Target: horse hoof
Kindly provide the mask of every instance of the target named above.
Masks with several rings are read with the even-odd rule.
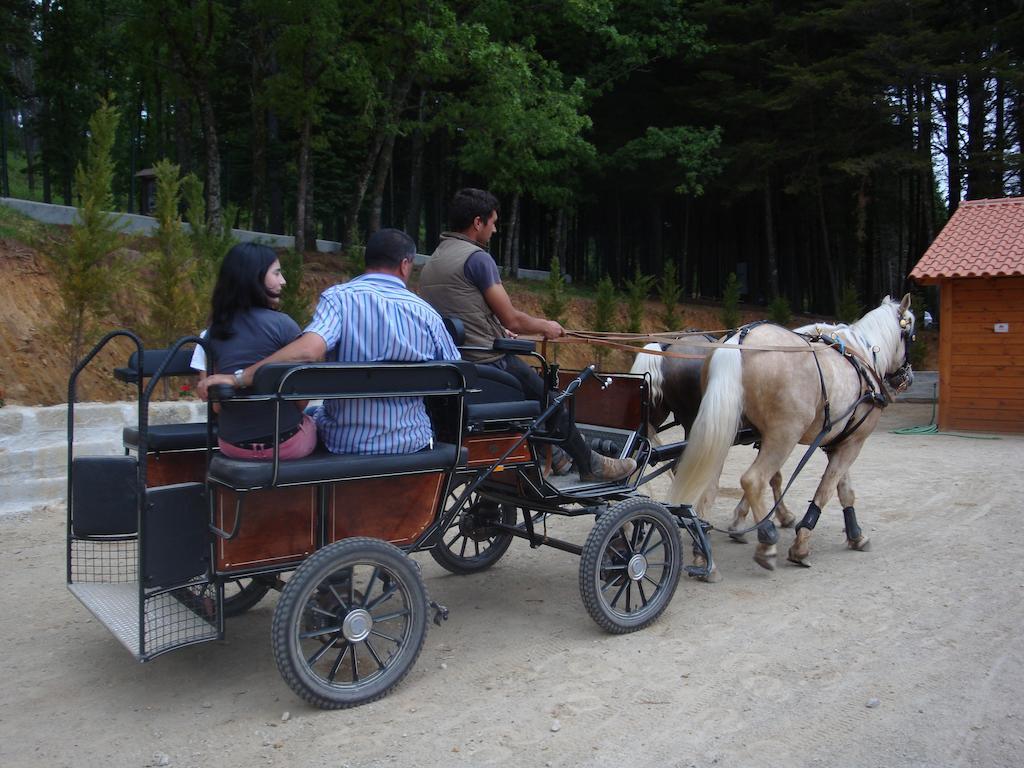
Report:
[[[865,536],[862,536],[856,540],[848,540],[848,547],[856,551],[861,551],[863,552],[870,551],[871,547],[869,538]]]
[[[790,562],[798,566],[805,568],[810,568],[812,565],[803,558],[790,554],[787,559]]]
[[[718,583],[722,581],[722,577],[717,567],[700,579],[707,583]]]
[[[763,555],[759,553],[754,556],[755,562],[763,568],[770,571],[774,571],[776,567],[776,555]]]
[[[736,532],[731,529],[728,534],[729,538],[733,541],[738,543],[745,544],[747,543],[747,537],[745,533]]]

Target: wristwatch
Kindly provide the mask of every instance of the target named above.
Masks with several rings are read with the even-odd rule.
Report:
[[[233,375],[236,387],[240,388],[244,387],[244,382],[243,378],[244,374],[244,369],[239,369],[234,371]]]

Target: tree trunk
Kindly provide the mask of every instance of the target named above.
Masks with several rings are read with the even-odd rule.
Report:
[[[308,178],[311,135],[311,117],[308,113],[304,118],[301,131],[298,161],[298,181],[296,193],[295,240],[295,251],[301,255],[306,251],[306,233],[305,229]]]
[[[948,205],[948,213],[950,217],[956,211],[962,198],[962,188],[960,154],[959,117],[959,81],[957,77],[950,77],[945,84],[944,113],[946,139],[947,169],[947,180],[949,200]]]
[[[991,177],[989,194],[993,197],[1002,197],[1004,193],[1004,183],[1006,140],[1005,111],[1005,87],[1003,78],[997,76],[995,94],[995,116],[993,128],[993,143]]]
[[[204,81],[193,84],[199,108],[205,147],[206,171],[206,186],[207,224],[216,231],[220,229],[222,216],[221,202],[221,166],[215,116],[208,85]]]
[[[766,256],[767,262],[769,295],[773,299],[780,295],[777,255],[772,198],[772,183],[770,174],[766,174],[764,178],[764,215]],[[682,273],[685,282],[686,271],[684,262]]]
[[[191,110],[189,101],[183,98],[177,100],[175,106],[175,118],[174,125],[176,156],[176,160],[183,176],[193,170],[191,147]]]
[[[508,266],[510,277],[517,278],[520,265],[520,241],[521,219],[520,215],[521,201],[520,193],[516,193],[513,197],[507,228],[508,234],[507,240],[509,253]]]
[[[378,157],[374,174],[374,182],[371,197],[371,208],[368,229],[368,233],[372,234],[380,229],[382,224],[382,211],[384,194],[391,168],[396,135],[396,131],[389,131]]]
[[[284,234],[284,199],[282,175],[282,163],[275,160],[271,155],[279,145],[279,121],[272,109],[267,111],[267,135],[268,157],[267,182],[268,192],[268,226],[267,231],[274,234]]]
[[[974,68],[967,76],[966,85],[966,94],[968,106],[968,118],[966,156],[967,174],[967,199],[980,199],[988,196],[988,173],[984,138],[985,124],[987,113],[985,102],[987,95],[983,76]]]
[[[315,157],[311,141],[308,153],[305,217],[304,224],[306,245],[309,250],[315,251],[318,232],[315,204],[315,188],[316,166]]]
[[[823,190],[819,179],[817,190],[818,216],[819,220],[822,250],[821,252],[829,283],[832,294],[833,306],[838,308],[840,301],[840,282],[833,264],[830,243],[830,235],[826,212]]]
[[[425,114],[425,108],[426,91],[421,89],[420,93],[417,118],[418,126],[412,133],[410,148],[410,177],[408,205],[405,220],[405,231],[419,243],[421,215],[425,137],[422,127]]]
[[[921,208],[923,236],[920,245],[922,249],[931,243],[935,235],[934,173],[931,159],[933,126],[932,111],[932,80],[926,79],[921,83],[919,104],[917,110],[919,124],[917,146],[917,151],[921,168],[920,181],[922,192],[920,204]]]

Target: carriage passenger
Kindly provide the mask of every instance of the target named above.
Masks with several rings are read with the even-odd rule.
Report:
[[[370,236],[365,249],[366,270],[361,276],[323,291],[313,318],[301,336],[280,350],[227,376],[218,374],[200,382],[199,393],[204,397],[208,386],[220,383],[243,387],[251,384],[255,371],[265,363],[306,362],[323,359],[340,362],[418,362],[459,359],[459,354],[436,311],[407,288],[416,252],[414,241],[405,233],[394,229],[383,229]],[[340,454],[379,454],[414,453],[432,444],[432,428],[422,398],[403,398],[327,400],[312,413],[322,442],[332,452]]]
[[[204,333],[212,350],[218,373],[241,370],[281,348],[298,337],[302,331],[291,317],[275,310],[286,282],[278,259],[272,248],[252,243],[242,243],[231,248],[224,258],[212,296],[209,328]],[[316,426],[312,419],[301,412],[301,404],[287,404],[281,409],[279,428],[275,436],[275,406],[271,403],[226,403],[221,404],[218,419],[218,444],[223,455],[243,459],[272,459],[275,441],[279,442],[279,455],[282,460],[300,458],[311,453],[316,446]],[[192,365],[204,369],[207,363],[199,346]]]

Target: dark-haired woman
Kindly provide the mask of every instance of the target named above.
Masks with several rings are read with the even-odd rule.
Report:
[[[301,335],[300,327],[287,315],[274,309],[279,304],[282,289],[286,283],[276,254],[268,247],[251,243],[242,243],[231,248],[224,258],[213,293],[209,328],[205,334],[214,356],[216,373],[233,374],[266,357]],[[281,403],[279,429],[275,436],[275,403],[223,402],[219,412],[219,447],[225,456],[242,459],[273,459],[275,437],[279,443],[279,457],[283,460],[300,458],[312,452],[316,445],[317,437],[315,422],[301,411],[301,404]],[[205,369],[205,360],[201,354],[193,358],[193,367]]]

